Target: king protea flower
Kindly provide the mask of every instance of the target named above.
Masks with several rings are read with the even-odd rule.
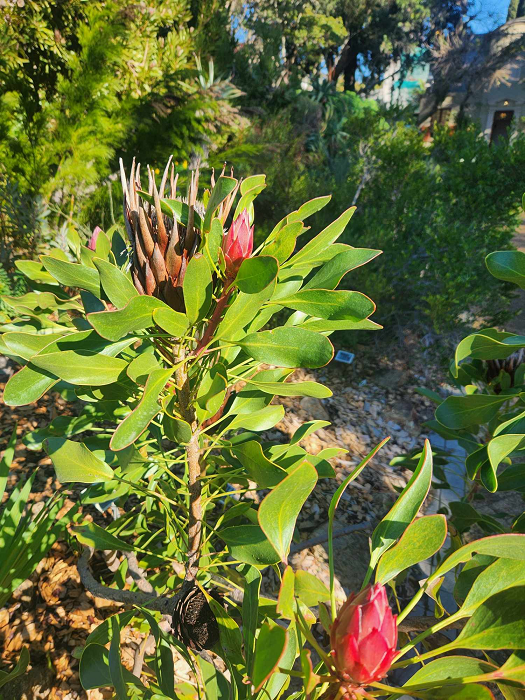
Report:
[[[177,188],[177,178],[170,157],[158,190],[153,172],[148,166],[148,193],[153,200],[153,204],[141,196],[140,164],[133,162],[129,181],[127,181],[121,160],[121,177],[124,194],[124,217],[127,231],[132,247],[132,276],[135,287],[140,293],[158,297],[178,311],[184,311],[182,284],[188,263],[197,250],[201,233],[195,222],[195,211],[201,206],[197,203],[198,171],[192,172],[189,190],[187,222],[184,224],[162,212],[161,203],[169,176],[168,199],[176,200]]]
[[[244,209],[236,219],[232,223],[228,232],[224,238],[222,248],[224,253],[226,264],[226,276],[233,280],[236,276],[242,261],[251,256],[253,249],[253,236],[254,226],[250,227],[248,210]]]
[[[397,640],[396,617],[389,606],[385,587],[381,583],[368,587],[357,595],[351,595],[343,606],[331,629],[331,642],[333,661],[340,678],[352,687],[363,686],[380,680],[385,676],[391,665],[396,652]]]

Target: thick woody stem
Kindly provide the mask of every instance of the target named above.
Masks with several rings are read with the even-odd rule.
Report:
[[[182,417],[190,424],[192,431],[192,437],[186,447],[186,454],[188,469],[189,511],[188,536],[188,550],[185,581],[190,582],[195,580],[198,570],[202,529],[202,511],[201,484],[200,449],[194,413],[191,407],[191,402],[188,377],[185,368],[181,367],[176,371],[177,384],[179,388],[179,407]]]
[[[199,460],[200,454],[200,450],[198,442],[198,436],[194,434],[186,449],[188,469],[189,511],[188,538],[188,555],[185,581],[194,581],[198,572],[202,527],[202,516],[201,483],[200,478],[201,472]]]

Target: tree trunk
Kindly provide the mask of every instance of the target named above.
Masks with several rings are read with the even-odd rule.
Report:
[[[333,76],[333,82],[337,82],[338,78],[342,73],[344,76],[344,87],[345,91],[355,91],[355,79],[358,62],[358,49],[356,45],[351,43],[349,39],[343,48],[341,54],[332,74]]]

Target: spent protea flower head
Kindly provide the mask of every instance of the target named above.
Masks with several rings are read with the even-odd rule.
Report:
[[[385,676],[391,665],[396,652],[397,640],[396,617],[389,606],[385,587],[381,583],[368,587],[357,595],[351,595],[342,608],[331,629],[331,643],[333,660],[339,677],[351,687],[362,686],[379,680]]]
[[[124,194],[124,216],[126,228],[132,249],[132,276],[135,287],[142,294],[158,297],[177,311],[184,311],[183,282],[188,264],[192,257],[200,255],[206,233],[203,229],[205,208],[197,199],[199,179],[199,169],[191,171],[186,196],[177,198],[178,175],[170,157],[158,188],[153,170],[147,166],[148,190],[143,189],[141,182],[140,164],[133,163],[128,181],[121,160],[120,165],[122,186]],[[229,214],[238,189],[237,185],[220,204],[215,214],[223,226]],[[212,174],[211,183],[213,189],[215,182]]]
[[[178,177],[175,173],[170,157],[158,189],[152,169],[147,168],[148,184],[147,191],[142,190],[140,164],[133,162],[128,182],[121,162],[121,177],[124,194],[124,217],[133,255],[132,276],[135,287],[140,293],[158,297],[177,310],[184,310],[182,283],[187,264],[196,251],[200,237],[199,218],[195,216],[199,171],[192,172],[187,205],[176,201]],[[163,202],[166,188],[168,192],[167,199],[173,203],[171,207]]]

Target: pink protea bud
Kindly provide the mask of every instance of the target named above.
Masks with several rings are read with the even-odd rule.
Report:
[[[230,277],[235,277],[243,260],[250,257],[253,250],[253,226],[250,228],[248,210],[244,209],[238,217],[233,221],[227,234],[223,239],[222,248],[225,256],[226,264],[226,274]]]
[[[104,232],[102,230],[99,226],[96,226],[91,236],[87,245],[88,249],[94,251],[96,250],[96,246],[99,234]]]
[[[385,676],[391,665],[396,652],[397,640],[396,616],[392,614],[388,601],[385,587],[378,583],[368,587],[357,595],[351,595],[343,606],[331,629],[331,644],[334,663],[341,679],[357,686],[364,685],[378,681]]]

